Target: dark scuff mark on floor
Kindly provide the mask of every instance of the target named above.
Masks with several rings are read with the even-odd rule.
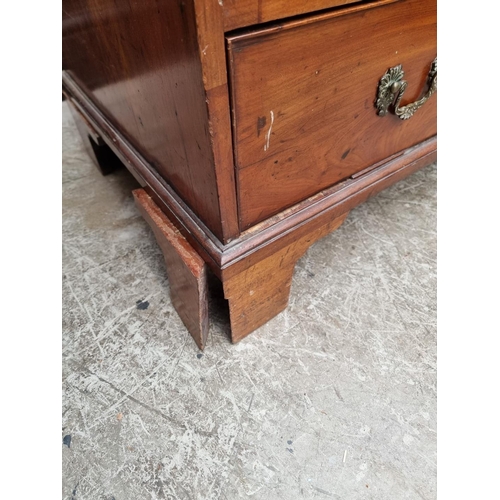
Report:
[[[79,483],[79,481],[75,486],[72,492],[72,495],[71,500],[76,500],[76,494]]]
[[[71,435],[68,434],[63,437],[63,445],[65,445],[69,448],[70,448],[71,440]]]
[[[139,310],[146,310],[149,306],[150,305],[148,301],[144,300],[140,300],[136,302],[136,308]]]

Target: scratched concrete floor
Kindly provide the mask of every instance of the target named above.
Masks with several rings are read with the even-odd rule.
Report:
[[[102,178],[85,153],[68,110],[63,103],[63,395],[62,450],[64,499],[136,500],[161,499],[375,499],[386,500],[436,498],[436,167],[431,165],[352,211],[343,227],[314,245],[297,265],[288,309],[237,345],[229,344],[227,320],[220,303],[215,302],[209,345],[202,356],[172,307],[162,256],[151,232],[136,210],[130,192],[137,184],[125,170]]]

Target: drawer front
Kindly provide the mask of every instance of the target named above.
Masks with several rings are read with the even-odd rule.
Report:
[[[234,29],[285,18],[348,4],[353,3],[360,0],[250,0],[221,0],[219,3],[223,5],[224,25],[225,30],[229,31]]]
[[[361,4],[318,16],[254,32],[228,37],[231,83],[234,143],[237,174],[240,223],[241,229],[245,229],[363,170],[436,134],[436,96],[432,96],[410,119],[402,120],[390,111],[385,117],[378,116],[375,104],[379,82],[388,69],[401,64],[407,84],[400,106],[418,100],[428,88],[426,84],[430,67],[436,56],[436,0],[402,0],[385,5]]]

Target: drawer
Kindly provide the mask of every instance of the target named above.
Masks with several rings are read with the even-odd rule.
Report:
[[[401,0],[396,2],[386,1],[358,4],[319,15],[266,28],[227,36],[235,160],[237,181],[240,226],[243,230],[319,192],[436,134],[436,96],[432,96],[410,119],[402,120],[391,112],[382,117],[377,114],[375,103],[380,79],[388,69],[401,64],[407,86],[400,105],[405,105],[422,97],[427,88],[428,73],[436,54],[436,0]]]
[[[249,0],[219,0],[219,3],[223,6],[224,28],[227,31],[242,27],[294,16],[357,2],[358,0]]]

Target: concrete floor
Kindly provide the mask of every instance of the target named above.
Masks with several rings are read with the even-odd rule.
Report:
[[[429,166],[352,211],[342,228],[315,244],[296,266],[289,308],[238,344],[229,344],[226,312],[215,303],[208,346],[202,355],[172,307],[161,253],[150,230],[137,211],[130,192],[137,184],[126,170],[102,178],[86,154],[65,102],[63,111],[63,499],[137,500],[148,499],[332,499],[428,500],[436,498],[436,167]]]

